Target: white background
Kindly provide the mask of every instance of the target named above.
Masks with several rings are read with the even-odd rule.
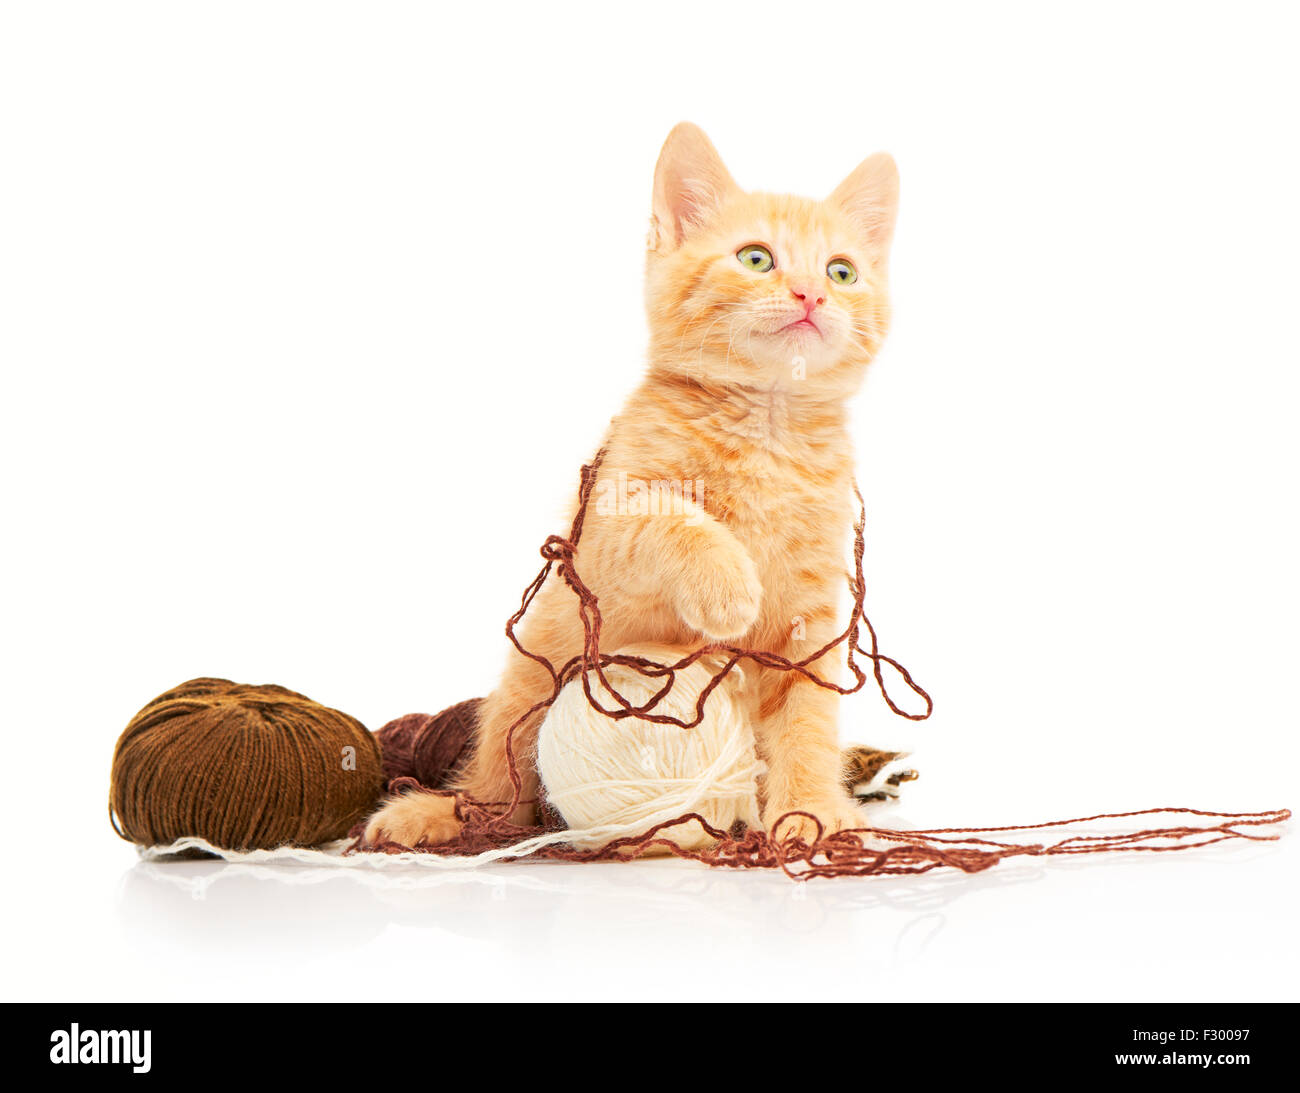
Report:
[[[888,823],[1014,823],[1161,804],[1251,810],[1296,803],[1296,416],[1300,235],[1295,16],[1280,4],[767,5],[728,5],[11,4],[0,18],[0,446],[3,452],[4,888],[4,994],[14,998],[421,998],[1296,999],[1295,840],[1169,855],[1006,865],[981,876],[812,883],[667,865],[497,868],[468,876],[385,879],[201,865],[144,866],[108,827],[105,805],[112,743],[135,709],[195,674],[282,683],[378,724],[489,690],[504,653],[501,630],[596,441],[642,367],[641,265],[653,163],[670,125],[686,117],[707,129],[743,186],[823,195],[872,150],[891,150],[904,179],[894,264],[895,328],[855,407],[860,479],[868,504],[868,607],[885,643],[936,696],[934,719],[911,727],[864,692],[845,705],[845,738],[911,746],[922,775]]]

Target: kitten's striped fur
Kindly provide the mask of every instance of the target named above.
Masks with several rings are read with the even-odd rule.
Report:
[[[638,482],[702,483],[702,494],[653,515],[592,505],[576,559],[577,570],[601,600],[604,651],[635,643],[662,642],[687,649],[711,638],[776,651],[797,660],[834,637],[852,514],[852,459],[845,402],[857,390],[888,326],[887,261],[897,202],[897,175],[892,159],[882,153],[865,160],[825,201],[741,191],[702,131],[684,122],[669,134],[656,169],[645,286],[651,335],[648,374],[610,426],[596,495],[621,473]],[[766,823],[792,809],[811,811],[831,830],[864,822],[843,785],[835,694],[787,673],[746,670],[749,703],[760,753],[769,769],[761,789]],[[512,651],[501,682],[485,703],[476,749],[456,788],[482,801],[510,800],[504,747],[506,729],[551,690],[544,670]],[[457,831],[450,798],[415,793],[390,801],[368,824],[367,840],[386,838],[408,845],[449,840]],[[560,665],[579,651],[582,633],[572,593],[552,580],[538,597],[520,634],[525,645]],[[527,797],[537,792],[532,757],[539,714],[516,734],[516,755]],[[753,243],[769,249],[776,265],[764,273],[741,264],[736,252]],[[857,281],[839,285],[826,274],[831,259],[847,259],[856,269]],[[842,648],[815,667],[820,675],[841,678]],[[818,329],[787,326],[806,313]],[[532,806],[522,806],[515,819],[530,821]]]

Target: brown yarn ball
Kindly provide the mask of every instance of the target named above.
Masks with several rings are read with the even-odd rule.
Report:
[[[428,789],[444,789],[450,776],[457,771],[465,758],[478,721],[482,698],[474,698],[457,703],[435,715],[416,713],[405,715],[387,723],[374,733],[383,754],[383,772],[385,784],[397,778],[413,778]]]
[[[377,802],[382,786],[380,747],[374,738],[358,720],[277,685],[240,685],[224,679],[198,677],[155,698],[134,717],[116,743],[111,776],[110,815],[120,836],[143,845],[166,844],[185,836],[199,836],[219,847],[234,850],[268,849],[283,845],[311,846],[339,838]]]

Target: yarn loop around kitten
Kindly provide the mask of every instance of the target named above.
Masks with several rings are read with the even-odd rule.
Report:
[[[186,837],[198,837],[220,848],[239,851],[291,846],[308,847],[341,838],[377,802],[382,788],[380,748],[375,739],[358,720],[278,685],[239,685],[223,678],[193,678],[156,698],[135,715],[117,741],[112,765],[109,810],[114,827],[122,838],[147,846],[165,845]]]

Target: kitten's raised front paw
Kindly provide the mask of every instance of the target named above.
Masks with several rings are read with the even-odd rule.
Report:
[[[783,804],[769,803],[764,810],[763,821],[769,832],[778,841],[797,836],[811,845],[818,837],[818,821],[821,826],[821,838],[841,831],[867,827],[869,821],[853,802],[845,797],[808,804]]]
[[[449,795],[420,792],[412,792],[392,799],[370,818],[366,826],[363,841],[364,846],[371,847],[390,842],[413,848],[422,845],[432,845],[453,841],[459,834],[462,826],[455,814],[455,798]]]
[[[691,581],[683,585],[677,597],[677,611],[686,624],[712,641],[726,641],[746,634],[757,620],[761,606],[762,586],[756,566],[745,551],[737,547],[734,551],[711,550]]]

